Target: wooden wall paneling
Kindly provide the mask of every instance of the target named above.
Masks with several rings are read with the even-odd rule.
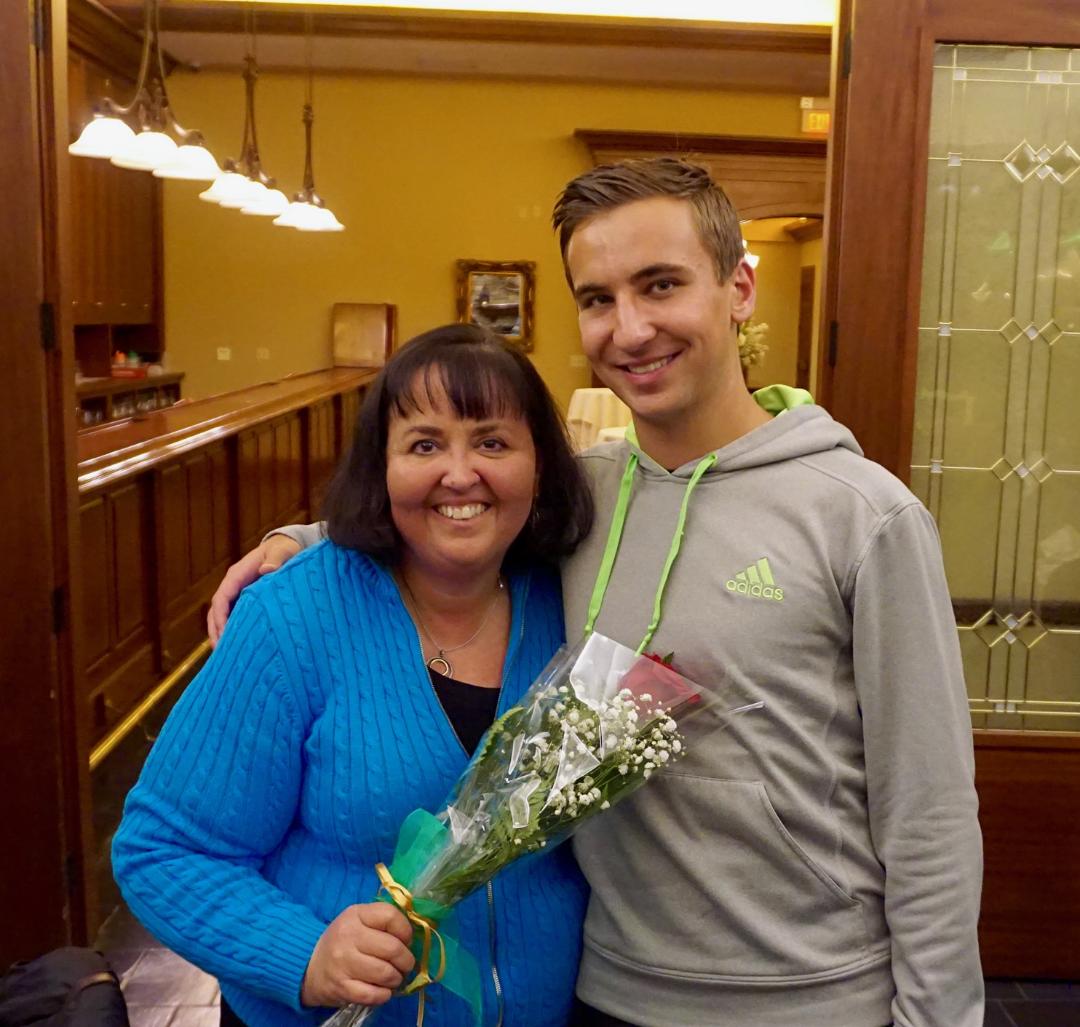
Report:
[[[146,531],[147,525],[145,493],[142,482],[137,481],[112,492],[110,497],[113,510],[113,544],[116,606],[115,619],[116,637],[118,645],[127,642],[139,631],[146,632],[149,620]]]
[[[83,654],[88,669],[92,668],[107,656],[113,644],[111,635],[112,611],[115,605],[112,593],[112,573],[110,563],[110,531],[106,501],[101,494],[87,498],[80,506],[81,538],[81,570],[83,582],[92,585],[84,589],[82,606]],[[84,689],[83,701],[89,701],[89,691]]]
[[[980,947],[984,971],[988,976],[1075,979],[1080,943],[1080,875],[1080,818],[1080,736],[1019,736],[986,732],[976,735],[976,771],[986,864],[980,927]]]
[[[192,525],[188,518],[189,507],[188,480],[183,463],[177,462],[161,468],[156,477],[156,503],[158,511],[157,519],[162,526],[157,553],[161,579],[161,607],[164,618],[168,620],[190,583],[191,547]],[[166,669],[170,666],[173,658],[179,659],[183,654],[175,653],[165,659]]]
[[[231,498],[228,480],[228,462],[224,443],[216,443],[161,468],[156,473],[160,528],[157,537],[159,564],[162,568],[161,617],[162,671],[168,672],[202,642],[205,636],[205,617],[208,601],[232,557],[230,542]]]
[[[273,525],[277,494],[276,482],[277,468],[274,427],[273,422],[259,426],[256,430],[258,461],[258,522],[260,535]]]
[[[159,667],[156,653],[155,612],[152,581],[154,563],[150,549],[151,526],[147,482],[140,477],[90,498],[81,508],[83,587],[83,616],[86,705],[93,743],[99,740],[121,718],[156,679]]]
[[[307,492],[307,504],[312,518],[318,518],[327,485],[336,465],[335,406],[333,400],[327,400],[311,406],[307,412],[307,457],[306,464],[308,477]]]
[[[339,458],[345,454],[351,446],[361,403],[365,390],[361,389],[344,392],[336,396],[338,416],[336,453]]]
[[[208,469],[210,478],[211,516],[210,526],[211,540],[209,574],[215,567],[226,566],[232,562],[232,524],[235,509],[230,481],[230,459],[227,445],[223,443],[210,449],[207,455]]]
[[[235,441],[237,466],[235,478],[237,485],[237,500],[238,542],[234,557],[241,555],[258,543],[260,535],[259,494],[259,455],[257,430],[251,429],[239,433]]]

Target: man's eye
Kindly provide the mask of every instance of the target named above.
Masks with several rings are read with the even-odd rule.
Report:
[[[591,308],[595,308],[609,304],[611,300],[610,296],[603,294],[595,294],[585,298],[580,304],[581,310],[586,310]]]
[[[650,282],[649,289],[650,292],[663,294],[671,291],[678,285],[675,281],[667,279],[661,279]]]

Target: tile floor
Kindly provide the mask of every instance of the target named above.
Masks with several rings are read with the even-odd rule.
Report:
[[[128,1005],[131,1027],[218,1027],[219,992],[216,981],[161,945],[121,906],[108,918],[97,940],[97,947],[106,953],[120,978]],[[1080,1027],[1080,982],[1042,982],[990,980],[987,984],[986,1027]]]

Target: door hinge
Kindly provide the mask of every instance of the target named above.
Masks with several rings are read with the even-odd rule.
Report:
[[[32,21],[31,28],[33,45],[36,51],[41,52],[44,50],[45,40],[45,33],[43,7],[44,0],[34,0]]]
[[[838,344],[838,321],[832,320],[829,325],[829,333],[827,357],[827,362],[830,367],[836,367]]]
[[[66,618],[66,589],[62,586],[58,586],[52,591],[51,598],[53,625],[53,630],[55,635],[60,635],[65,629],[67,621]]]
[[[841,74],[844,79],[850,76],[852,64],[852,58],[853,36],[851,31],[847,31],[843,42],[842,55]]]
[[[65,857],[64,864],[64,874],[66,887],[69,892],[73,891],[79,883],[79,862],[75,855],[70,853]]]
[[[56,325],[55,306],[50,302],[42,302],[40,306],[40,327],[42,348],[48,353],[56,348]]]

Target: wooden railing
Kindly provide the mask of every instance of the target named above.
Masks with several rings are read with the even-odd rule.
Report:
[[[83,611],[83,653],[82,698],[92,746],[91,763],[94,767],[155,702],[188,675],[175,673],[204,643],[206,603],[229,564],[256,544],[269,528],[314,517],[324,487],[350,437],[364,389],[376,373],[375,369],[334,368],[179,406],[81,433],[78,442]]]

